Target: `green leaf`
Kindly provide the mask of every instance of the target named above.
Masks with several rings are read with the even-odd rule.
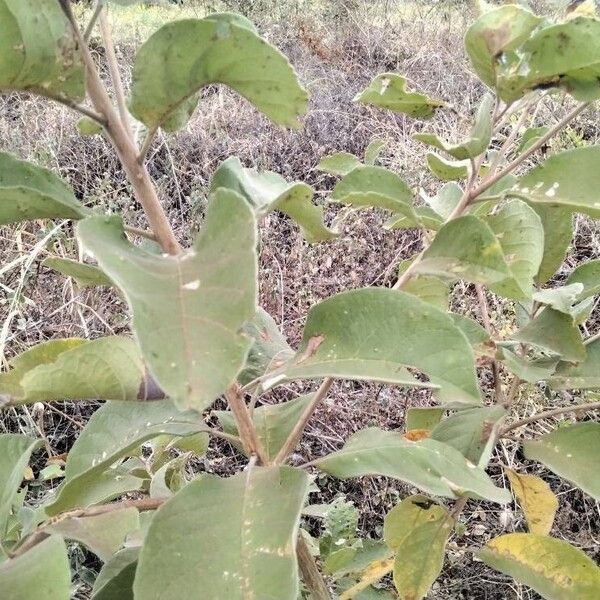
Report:
[[[312,203],[314,193],[311,187],[304,183],[299,182],[289,183],[279,174],[268,171],[260,172],[254,169],[244,168],[240,161],[237,157],[231,157],[219,165],[212,178],[210,188],[213,193],[220,187],[232,190],[240,194],[252,207],[258,220],[274,211],[280,211],[296,221],[301,228],[304,237],[310,242],[324,241],[336,237],[337,233],[327,228],[323,221],[323,209]]]
[[[95,120],[88,117],[82,117],[77,123],[77,127],[81,135],[86,136],[90,136],[100,134],[104,131],[102,125]]]
[[[600,218],[600,172],[597,168],[600,158],[600,146],[587,146],[569,150],[553,155],[522,177],[514,188],[508,192],[537,205],[559,207],[586,214],[593,218]]]
[[[574,323],[572,317],[551,308],[545,308],[531,321],[512,336],[511,340],[531,344],[539,348],[557,355],[566,361],[575,362],[583,361],[587,355],[579,329]]]
[[[453,280],[460,279],[490,285],[504,280],[512,276],[504,256],[500,243],[489,226],[482,219],[468,215],[450,221],[441,228],[431,244],[424,253],[423,258],[416,268],[414,272],[422,274],[443,277]]]
[[[430,152],[426,154],[427,166],[431,173],[442,181],[449,182],[466,178],[468,176],[470,164],[468,160],[463,160],[459,161],[447,159],[435,153]]]
[[[590,260],[580,265],[571,273],[566,281],[567,285],[578,283],[583,284],[583,289],[580,295],[579,299],[582,299],[594,296],[600,294],[600,260]]]
[[[597,500],[600,500],[600,482],[595,469],[596,459],[600,454],[600,423],[590,422],[583,422],[559,427],[551,432],[536,439],[524,442],[524,453],[527,458],[541,462],[553,472],[573,483]]]
[[[41,2],[37,0],[0,0],[0,90],[7,91],[15,90],[35,93],[53,98],[69,98],[75,101],[82,101],[85,96],[84,70],[79,50],[70,25],[58,2]]]
[[[515,5],[501,7],[484,13],[470,26],[465,35],[465,47],[475,71],[481,80],[492,89],[496,86],[497,78],[497,71],[506,60],[514,60],[514,51],[525,42],[543,20],[526,9]]]
[[[369,380],[419,387],[432,384],[441,388],[436,393],[441,400],[448,403],[468,404],[481,403],[476,381],[473,353],[465,337],[445,313],[409,294],[393,290],[377,288],[366,288],[342,293],[321,302],[310,310],[299,349],[295,357],[288,365],[273,373],[264,383],[267,388],[281,380],[309,379],[330,376],[344,379]],[[431,384],[418,383],[405,369],[406,365],[415,367],[429,376]]]
[[[437,135],[429,133],[419,133],[414,135],[413,138],[426,144],[446,152],[459,161],[474,158],[485,152],[490,144],[492,133],[492,112],[494,105],[494,99],[490,94],[486,94],[483,98],[479,106],[475,117],[475,121],[469,136],[467,140],[461,143],[455,144],[450,143],[443,140]]]
[[[510,576],[519,582],[528,585],[548,600],[597,600],[600,584],[600,568],[582,552],[564,541],[545,536],[528,533],[511,533],[492,539],[478,554],[480,559],[493,568]]]
[[[8,153],[0,152],[0,225],[27,220],[51,218],[80,219],[88,214],[87,209],[77,201],[71,188],[61,179],[51,171],[15,157]],[[2,10],[2,0],[0,0],[0,14]]]
[[[455,448],[472,463],[484,468],[488,464],[496,439],[496,431],[500,422],[506,414],[506,410],[500,406],[492,406],[490,407],[479,407],[462,410],[444,419],[431,431],[430,438],[447,444]]]
[[[200,19],[187,19],[167,23],[146,41],[139,50],[134,63],[131,106],[132,114],[149,128],[162,127],[170,132],[184,126],[194,109],[198,91],[210,84],[223,83],[244,97],[274,122],[282,126],[298,127],[298,117],[307,111],[307,93],[299,84],[296,74],[284,55],[256,34],[247,20],[235,15],[222,14]]]
[[[255,317],[243,327],[244,333],[253,339],[253,344],[251,348],[243,370],[238,377],[238,380],[243,386],[262,376],[270,370],[274,369],[289,360],[294,353],[273,319],[265,310],[259,307]]]
[[[488,224],[498,239],[502,248],[506,262],[512,275],[507,279],[491,285],[491,291],[504,297],[519,300],[531,299],[534,281],[542,262],[544,245],[544,230],[541,220],[534,210],[525,203],[519,200],[514,200],[507,203],[497,212],[486,219]]]
[[[85,493],[87,487],[97,480],[100,474],[105,473],[108,480],[115,479],[123,474],[108,468],[122,458],[136,451],[143,443],[160,435],[186,436],[207,430],[206,426],[200,415],[192,411],[183,413],[178,411],[170,401],[158,401],[146,403],[107,403],[95,412],[69,452],[65,473],[65,480],[59,489],[55,501],[46,508],[47,515],[51,516],[72,508],[87,506]]]
[[[560,362],[550,382],[551,387],[555,389],[600,389],[600,339],[585,345],[587,355],[584,361],[578,364],[574,365],[568,362]]]
[[[378,138],[374,138],[368,145],[365,150],[364,157],[364,161],[366,165],[374,165],[382,151],[386,147],[387,143],[384,139]]]
[[[544,305],[549,306],[555,310],[573,316],[575,309],[573,305],[577,303],[581,298],[584,286],[580,282],[554,288],[540,290],[533,294],[533,299],[537,302]]]
[[[54,270],[68,277],[72,277],[76,282],[79,287],[83,288],[95,286],[99,286],[114,287],[113,283],[106,275],[103,271],[96,266],[69,259],[51,256],[45,259],[42,263],[43,266]]]
[[[457,327],[462,331],[471,345],[474,349],[489,342],[490,340],[490,334],[476,321],[463,315],[456,313],[448,313],[455,325]]]
[[[129,507],[113,511],[108,513],[91,516],[69,516],[47,526],[45,531],[60,535],[66,539],[78,541],[86,546],[103,561],[107,561],[112,555],[120,549],[129,533],[139,528],[139,515],[137,509]]]
[[[399,213],[417,219],[412,207],[412,192],[408,185],[396,174],[382,167],[370,166],[358,166],[340,180],[333,189],[332,200],[360,208],[368,208],[377,207],[386,209],[394,213]]]
[[[296,600],[299,592],[296,554],[295,548],[301,510],[307,491],[308,480],[305,472],[287,467],[254,468],[226,479],[205,475],[190,483],[156,512],[141,552],[134,587],[135,600],[194,598],[240,600],[250,598],[280,600]]]
[[[400,75],[392,73],[384,73],[375,77],[367,88],[355,97],[355,101],[409,115],[414,118],[425,119],[431,118],[435,113],[436,109],[446,104],[442,101],[430,98],[421,93],[407,90],[407,79]]]
[[[351,172],[355,168],[362,165],[361,161],[353,154],[341,151],[324,157],[319,162],[316,168],[332,175],[337,175],[344,176]]]
[[[10,559],[0,564],[0,587],[3,597],[9,600],[66,600],[70,599],[71,576],[67,551],[64,542],[57,536],[51,536],[16,558]]]
[[[362,547],[358,548],[350,560],[345,563],[342,568],[338,569],[335,573],[336,579],[348,574],[359,574],[368,568],[373,562],[387,559],[392,556],[392,552],[388,546],[381,541],[377,540],[364,539],[362,542]]]
[[[189,459],[192,454],[186,453],[178,456],[167,462],[156,471],[151,480],[149,491],[150,497],[155,498],[169,498],[186,485],[185,468]]]
[[[532,207],[541,219],[544,231],[544,249],[543,258],[536,279],[539,284],[544,284],[555,274],[565,260],[573,235],[573,222],[571,210],[547,205],[537,204],[533,204]]]
[[[204,226],[193,248],[175,256],[157,256],[131,244],[124,236],[122,221],[119,217],[91,217],[81,222],[77,230],[78,239],[98,260],[99,265],[123,292],[133,313],[133,327],[147,365],[160,386],[180,409],[204,410],[233,382],[245,363],[252,342],[238,330],[256,314],[256,288],[257,268],[256,245],[256,223],[250,207],[238,194],[229,190],[218,190],[209,205]]]
[[[451,216],[463,195],[463,190],[459,185],[453,182],[450,182],[443,185],[435,196],[424,198],[427,204],[445,221]]]
[[[450,446],[432,439],[424,439],[416,442],[408,441],[398,432],[385,431],[375,428],[370,428],[358,432],[350,438],[342,449],[316,461],[315,466],[333,476],[342,479],[372,475],[380,475],[399,479],[432,494],[452,498],[464,495],[506,504],[510,499],[510,494],[505,490],[496,487],[486,473],[471,463],[459,452]]]
[[[439,423],[446,409],[437,407],[427,408],[420,408],[412,407],[407,410],[406,417],[406,429],[407,431],[419,429],[430,431]]]
[[[402,287],[403,292],[411,294],[432,305],[444,312],[448,310],[449,292],[449,287],[448,283],[437,277],[427,276],[420,276],[409,279]]]
[[[41,444],[40,440],[17,434],[0,434],[0,541],[4,536],[9,515],[24,477],[25,470],[29,464],[31,453]]]
[[[7,395],[11,404],[25,404],[41,401],[88,399],[123,400],[136,401],[139,396],[146,378],[145,368],[138,348],[133,340],[124,337],[113,336],[90,341],[81,339],[52,340],[33,347],[11,361],[12,370],[6,373],[0,374],[0,392]]]
[[[545,126],[535,127],[527,128],[521,136],[517,149],[517,153],[521,153],[526,151],[532,146],[549,131],[549,128]]]
[[[260,406],[253,411],[252,419],[259,440],[269,459],[275,458],[294,428],[303,412],[312,400],[314,394],[307,394],[290,401],[279,404]],[[228,411],[216,411],[214,412],[225,432],[238,436],[238,433],[232,413]]]
[[[537,31],[521,48],[517,59],[507,62],[500,74],[498,85],[500,97],[509,104],[532,90],[552,88],[561,88],[578,100],[589,101],[600,98],[600,84],[597,80],[600,76],[600,20],[580,17],[566,22],[548,26]]]
[[[522,380],[531,383],[536,383],[547,379],[553,374],[558,362],[558,357],[544,357],[531,360],[517,354],[508,348],[499,348],[497,354],[497,358],[503,361],[508,370]]]
[[[417,495],[406,498],[386,515],[384,523],[384,535],[386,543],[396,552],[393,575],[395,587],[402,599],[420,600],[425,597],[442,569],[446,544],[454,526],[454,520],[444,508],[426,497]]]
[[[125,548],[116,553],[104,564],[97,577],[92,592],[92,600],[134,600],[133,593],[133,585],[139,552],[139,547],[133,547]]]

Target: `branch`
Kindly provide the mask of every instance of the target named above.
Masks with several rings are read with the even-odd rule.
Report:
[[[259,458],[262,464],[268,464],[269,460],[256,433],[256,431],[243,397],[243,393],[238,384],[234,384],[224,393],[235,420],[240,439],[246,452],[250,457],[255,456]]]
[[[303,580],[311,595],[311,600],[331,600],[331,596],[323,578],[310,552],[306,542],[303,537],[299,534],[296,548],[298,563],[302,576]]]
[[[128,500],[97,506],[69,511],[52,518],[42,524],[30,535],[26,538],[23,542],[15,551],[10,554],[12,558],[22,555],[51,535],[45,530],[49,527],[69,518],[76,518],[96,516],[128,508],[136,508],[140,511],[146,511],[155,510],[167,500],[165,499],[144,497],[136,500]]]
[[[138,161],[141,165],[144,163],[147,156],[158,131],[158,127],[153,127],[147,131],[146,135],[142,144],[142,146],[138,155]]]
[[[274,464],[279,464],[283,463],[299,442],[306,426],[318,406],[326,396],[334,381],[332,377],[327,377],[322,383],[314,395],[311,401],[304,410],[298,421],[274,460]]]
[[[146,168],[137,162],[137,149],[118,113],[113,105],[86,43],[79,30],[68,0],[60,0],[61,6],[71,24],[74,35],[81,49],[83,59],[87,73],[87,86],[89,95],[96,110],[106,117],[106,131],[112,142],[134,191],[137,200],[143,207],[151,227],[164,251],[172,255],[178,254],[182,249],[179,245],[158,197],[156,189]]]
[[[585,411],[600,410],[600,401],[577,406],[560,407],[519,420],[505,428],[500,432],[499,437],[506,435],[509,432],[531,423],[563,414],[570,413],[575,413]]]
[[[144,229],[138,228],[134,226],[124,225],[123,227],[126,232],[131,234],[145,238],[156,242],[157,238],[155,234],[151,231]]]
[[[49,95],[46,91],[45,93],[46,97],[71,109],[95,121],[103,127],[107,127],[107,120],[103,115],[77,103],[70,99],[59,95]]]
[[[88,42],[90,38],[97,20],[104,6],[104,0],[98,0],[98,2],[83,35],[85,41]]]

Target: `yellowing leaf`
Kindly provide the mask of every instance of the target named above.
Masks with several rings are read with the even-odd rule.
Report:
[[[542,535],[549,535],[558,506],[558,499],[545,481],[535,475],[520,474],[510,469],[506,469],[506,473],[510,482],[513,493],[519,502],[524,513],[531,533]]]
[[[537,535],[530,533],[514,533],[501,536],[492,540],[480,551],[479,556],[486,564],[512,577],[519,582],[529,586],[548,600],[598,600],[600,587],[600,568],[586,555],[566,542],[546,536]]]
[[[378,581],[390,572],[391,572],[394,566],[394,559],[376,560],[368,566],[362,574],[359,582],[349,589],[344,592],[340,597],[340,600],[350,600],[355,597],[363,590],[372,584]]]

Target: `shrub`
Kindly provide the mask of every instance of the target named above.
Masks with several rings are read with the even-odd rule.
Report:
[[[419,205],[400,176],[376,164],[382,145],[375,139],[362,158],[341,152],[324,158],[318,168],[339,177],[330,201],[359,209],[377,207],[391,213],[386,227],[425,230],[429,241],[423,250],[401,266],[394,289],[363,288],[334,295],[309,310],[299,347],[291,348],[269,315],[257,305],[257,222],[275,210],[296,221],[308,243],[326,242],[340,234],[326,225],[309,185],[245,167],[233,156],[214,172],[205,222],[193,246],[183,249],[172,231],[144,162],[157,132],[182,129],[201,100],[201,89],[212,84],[227,84],[280,126],[297,127],[308,98],[287,58],[261,38],[247,18],[227,13],[169,23],[158,30],[137,52],[128,101],[121,81],[103,6],[97,12],[114,93],[113,103],[67,0],[0,0],[0,89],[40,95],[82,113],[81,133],[110,139],[150,224],[146,231],[127,225],[120,214],[103,214],[75,198],[72,189],[54,173],[5,153],[0,154],[0,224],[39,219],[69,219],[76,222],[76,241],[94,263],[48,258],[46,265],[85,286],[114,286],[127,302],[133,335],[48,340],[15,357],[0,380],[3,408],[65,400],[104,400],[69,451],[61,486],[38,502],[21,483],[40,440],[19,434],[0,434],[0,590],[10,599],[69,598],[70,572],[65,539],[84,544],[105,563],[92,590],[94,599],[244,598],[294,600],[302,593],[317,599],[394,597],[377,583],[390,573],[401,599],[424,598],[442,569],[446,545],[470,499],[506,505],[514,495],[526,516],[527,531],[500,535],[474,551],[480,560],[551,599],[596,599],[600,591],[600,569],[587,555],[551,532],[559,500],[539,476],[505,468],[512,495],[486,473],[493,452],[509,437],[521,445],[526,458],[540,463],[598,501],[600,488],[594,468],[600,451],[600,423],[588,417],[536,435],[528,426],[559,414],[592,415],[600,406],[588,391],[600,388],[600,338],[584,328],[600,290],[600,261],[583,262],[560,285],[552,280],[571,242],[573,213],[599,218],[600,147],[584,145],[555,154],[531,167],[530,159],[600,96],[600,21],[572,10],[567,21],[549,22],[518,6],[487,7],[466,33],[465,44],[474,70],[486,87],[467,138],[453,143],[425,130],[414,137],[431,148],[426,167],[445,184]],[[404,431],[360,430],[339,450],[297,467],[287,464],[314,412],[336,379],[377,382],[431,392],[437,406],[409,408]],[[407,496],[386,515],[381,540],[362,540],[357,533],[358,509],[340,497],[330,505],[306,505],[311,468],[340,479],[379,475],[404,481],[423,493]],[[357,97],[358,102],[428,120],[441,111],[458,109],[410,88],[402,75],[384,72]],[[203,456],[212,437],[228,440],[247,460],[244,470],[229,478],[204,473],[188,483],[185,468],[190,456]],[[550,390],[578,390],[577,401],[519,419],[522,386],[541,382]],[[484,325],[448,309],[449,290],[458,280],[476,287]],[[317,390],[278,405],[259,405],[260,397],[286,383],[321,380]],[[567,95],[574,107],[554,125],[539,126],[534,119],[540,101]],[[515,306],[515,321],[503,332],[494,328],[487,304],[490,292]],[[300,527],[302,514],[324,519],[323,535],[316,541]],[[228,409],[213,412],[210,426],[204,414],[222,396]],[[146,132],[138,145],[132,126],[134,118]],[[491,373],[491,384],[477,375]]]

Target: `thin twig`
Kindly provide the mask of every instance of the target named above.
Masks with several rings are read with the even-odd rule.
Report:
[[[84,41],[88,42],[91,36],[96,23],[99,16],[104,6],[104,0],[99,0],[97,3],[93,13],[83,35]]]
[[[569,413],[596,410],[600,409],[600,402],[594,402],[576,406],[560,407],[519,420],[505,428],[500,432],[499,436],[501,437],[509,432],[531,423],[556,416]]]
[[[121,121],[131,140],[135,139],[130,125],[130,118],[125,96],[124,88],[120,72],[110,25],[108,21],[106,8],[104,7],[100,10],[99,21],[102,37],[105,48],[108,67],[113,85],[117,106]]]
[[[152,146],[154,140],[158,131],[158,127],[153,127],[148,130],[144,139],[139,153],[137,159],[140,164],[144,163],[149,152]]]
[[[46,92],[46,96],[52,100],[69,108],[96,122],[103,127],[107,127],[107,120],[103,115],[72,100],[59,95],[48,95]]]
[[[157,241],[156,235],[151,231],[143,229],[128,225],[124,225],[123,228],[127,233],[138,236],[146,238],[153,241]]]
[[[301,438],[305,428],[308,422],[314,413],[316,409],[326,396],[334,380],[332,377],[328,377],[322,383],[314,395],[311,401],[304,410],[293,429],[280,450],[274,460],[274,464],[280,464],[284,462],[290,453],[294,450]]]
[[[297,555],[298,563],[302,576],[303,580],[311,595],[311,600],[331,600],[331,596],[323,578],[311,554],[307,544],[302,535],[299,534],[297,544]]]

